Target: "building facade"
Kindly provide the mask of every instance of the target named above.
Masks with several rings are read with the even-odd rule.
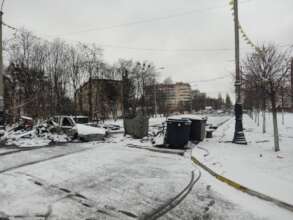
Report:
[[[179,83],[169,84],[159,84],[155,85],[152,89],[148,89],[149,92],[146,95],[148,100],[154,100],[154,102],[149,102],[151,103],[155,103],[157,111],[157,112],[162,114],[176,112],[190,112],[191,110],[192,94],[191,86],[187,83],[177,82]]]
[[[75,95],[77,110],[82,114],[86,114],[92,119],[118,118],[122,116],[123,102],[123,90],[122,81],[118,80],[102,79],[94,79],[85,83],[78,89]]]

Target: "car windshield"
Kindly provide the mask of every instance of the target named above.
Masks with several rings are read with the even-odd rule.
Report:
[[[87,124],[89,122],[88,117],[75,117],[74,120],[76,123],[83,124]]]

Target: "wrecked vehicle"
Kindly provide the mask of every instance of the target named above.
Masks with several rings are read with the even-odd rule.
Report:
[[[21,116],[19,120],[19,122],[18,126],[14,127],[13,129],[14,131],[23,130],[27,131],[32,130],[33,126],[33,119],[30,117],[25,116]]]
[[[76,116],[72,116],[74,120],[77,124],[82,124],[93,127],[98,127],[98,122],[96,121],[91,121],[90,123],[89,118],[90,117],[82,115],[78,115]]]
[[[106,131],[104,128],[100,128],[92,127],[88,125],[80,123],[77,123],[72,116],[54,116],[52,119],[55,124],[56,122],[56,127],[60,129],[69,136],[75,139],[77,138],[83,141],[86,141],[101,140],[105,137],[106,133]]]

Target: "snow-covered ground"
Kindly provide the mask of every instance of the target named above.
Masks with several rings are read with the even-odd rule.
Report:
[[[282,114],[280,113],[278,113],[278,127],[280,134],[281,140],[283,136],[285,138],[289,138],[293,139],[293,113],[284,113],[284,125],[282,122]],[[272,114],[267,112],[266,115],[266,129],[268,134],[273,135],[272,116]],[[259,121],[259,125],[261,128],[262,124],[262,114],[260,114]]]
[[[142,143],[122,134],[114,134],[103,142],[73,143],[57,146],[30,148],[0,148],[0,217],[7,216],[11,219],[77,219],[147,219],[146,216],[166,204],[190,183],[192,170],[198,177],[200,170],[202,175],[185,199],[173,209],[159,219],[221,219],[226,220],[243,219],[247,220],[262,219],[280,219],[289,220],[293,219],[293,214],[272,204],[238,191],[219,181],[191,162],[188,152],[183,156],[166,152],[153,152],[138,146],[147,146],[151,145],[147,139]],[[227,125],[234,123],[229,121],[218,129],[219,136],[204,143],[205,145],[213,142],[218,145],[218,138],[225,140],[224,132],[229,130]],[[216,126],[227,120],[230,116],[212,116],[209,122]],[[152,124],[162,123],[163,119],[152,119]],[[203,151],[199,150],[197,155],[201,155]],[[138,148],[130,147],[132,143]],[[216,159],[220,155],[214,155]],[[197,149],[192,153],[196,153]]]
[[[246,115],[244,117],[244,121],[245,135],[249,145],[237,145],[229,143],[233,137],[234,128],[235,122],[233,117],[215,132],[213,139],[207,139],[201,143],[193,151],[193,155],[210,168],[220,174],[254,190],[276,198],[293,205],[293,140],[290,128],[293,128],[293,114],[286,114],[286,123],[284,126],[279,123],[281,137],[280,142],[281,151],[276,153],[273,149],[274,147],[271,117],[268,117],[267,123],[268,133],[263,135],[261,127],[258,127],[257,124]]]
[[[175,117],[176,118],[187,117],[191,117],[202,118],[207,117],[208,119],[207,123],[212,125],[216,126],[220,125],[231,117],[231,115],[227,114],[215,114],[205,115],[199,114],[195,114],[193,115],[175,115],[169,116],[169,118]],[[158,116],[156,117],[151,117],[149,120],[149,130],[150,132],[154,130],[163,124],[168,118],[168,117]],[[121,129],[110,131],[110,133],[124,133],[123,122],[122,118],[117,120],[105,120],[104,122],[100,122],[99,125],[100,127],[111,125],[117,125],[121,127]]]

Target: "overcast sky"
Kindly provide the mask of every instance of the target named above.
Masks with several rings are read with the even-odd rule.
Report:
[[[192,86],[215,97],[221,92],[223,96],[227,93],[232,94],[234,89],[230,74],[234,72],[234,43],[233,20],[227,0],[82,0],[6,0],[4,7],[4,15],[3,20],[7,23],[16,27],[25,27],[40,36],[49,39],[60,37],[69,42],[79,41],[84,42],[95,42],[104,49],[104,60],[112,64],[120,58],[132,59],[141,61],[146,60],[153,61],[157,67],[165,67],[161,72],[161,80],[171,75],[173,81],[193,82]],[[239,19],[248,36],[256,43],[273,42],[280,45],[293,44],[293,0],[241,0],[239,4]],[[242,41],[242,57],[249,51],[248,46]],[[4,29],[4,37],[8,37],[11,31]]]

